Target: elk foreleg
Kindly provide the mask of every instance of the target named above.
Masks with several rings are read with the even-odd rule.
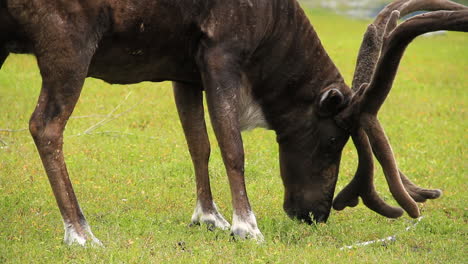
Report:
[[[63,132],[67,121],[77,101],[84,78],[80,80],[72,78],[74,80],[63,83],[49,76],[44,76],[43,85],[36,108],[30,120],[30,132],[33,137],[48,177],[59,208],[63,218],[65,230],[64,242],[68,244],[77,243],[83,245],[89,240],[95,243],[100,244],[99,240],[94,237],[78,204],[67,170],[63,153]]]
[[[208,107],[213,126],[221,151],[222,156],[228,177],[231,191],[233,210],[233,220],[231,230],[233,235],[237,237],[244,238],[250,237],[259,240],[263,240],[263,237],[257,226],[256,218],[251,209],[245,186],[244,173],[244,152],[240,129],[238,114],[238,100],[241,86],[241,72],[237,57],[225,49],[217,47],[208,47],[201,52],[199,64],[202,74],[203,82],[206,92]]]
[[[203,93],[201,87],[175,82],[173,84],[176,105],[194,167],[196,179],[197,201],[195,209],[191,219],[192,224],[206,224],[210,230],[212,228],[229,229],[230,225],[218,211],[212,197],[208,169],[208,165],[210,154],[210,143],[207,133],[204,115],[203,100]]]
[[[101,245],[100,241],[95,238],[80,208],[70,180],[64,159],[63,148],[63,133],[67,122],[74,109],[80,94],[88,69],[91,58],[96,46],[97,39],[84,37],[81,31],[78,35],[74,35],[73,30],[65,30],[61,27],[71,26],[61,20],[57,23],[58,17],[51,15],[41,24],[31,24],[31,30],[43,33],[36,34],[34,40],[35,51],[42,78],[42,87],[38,101],[30,120],[30,131],[39,153],[63,219],[65,230],[64,242],[70,245],[76,243],[83,245],[89,243]],[[55,38],[50,38],[51,34]]]

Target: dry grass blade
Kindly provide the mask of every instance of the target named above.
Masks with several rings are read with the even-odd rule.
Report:
[[[96,129],[113,120],[129,112],[135,108],[137,104],[136,104],[120,114],[116,115],[113,114],[128,100],[128,99],[132,93],[133,92],[129,92],[125,97],[122,102],[121,102],[110,112],[105,116],[105,118],[100,121],[92,126],[86,129],[83,133],[84,134],[89,134]]]

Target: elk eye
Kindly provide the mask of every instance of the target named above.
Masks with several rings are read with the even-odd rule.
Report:
[[[329,137],[329,143],[332,145],[336,143],[336,138],[335,137],[331,137],[330,139]]]

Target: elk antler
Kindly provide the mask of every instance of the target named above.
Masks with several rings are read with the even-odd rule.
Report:
[[[466,6],[446,0],[398,0],[387,5],[377,16],[373,23],[369,26],[367,31],[364,36],[363,42],[360,49],[352,85],[354,91],[356,91],[362,84],[370,82],[372,76],[380,54],[385,30],[390,19],[393,11],[399,11],[401,17],[414,12],[423,10],[427,11],[448,10],[462,10],[467,8]],[[393,21],[391,26],[396,27],[396,21]]]
[[[390,90],[402,56],[407,45],[417,36],[430,31],[445,30],[468,31],[468,8],[462,5],[443,0],[400,0],[390,4],[379,14],[374,23],[369,26],[360,49],[353,84],[354,96],[350,104],[336,119],[339,124],[349,129],[359,155],[359,162],[358,169],[351,183],[342,190],[335,200],[333,205],[335,209],[340,210],[348,206],[355,206],[358,202],[357,196],[361,196],[365,204],[371,209],[387,217],[398,217],[402,215],[401,209],[389,206],[376,193],[373,184],[373,162],[371,146],[384,171],[391,192],[400,205],[413,217],[419,217],[419,209],[414,201],[423,202],[427,199],[433,199],[441,196],[441,191],[425,189],[416,186],[402,173],[398,170],[391,147],[376,116]],[[397,21],[399,17],[418,10],[440,10],[462,10],[454,12],[441,11],[433,12],[412,18],[397,27]]]
[[[373,161],[372,150],[368,138],[363,129],[359,129],[356,133],[353,134],[353,138],[359,157],[358,168],[353,179],[339,194],[335,199],[333,203],[334,209],[341,210],[348,206],[354,207],[359,203],[358,196],[361,196],[364,204],[372,210],[384,216],[391,218],[395,218],[399,217],[403,214],[403,210],[400,208],[391,206],[384,202],[378,195],[373,184]]]

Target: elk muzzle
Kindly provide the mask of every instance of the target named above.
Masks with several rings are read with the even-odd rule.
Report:
[[[333,120],[329,119],[323,119],[318,121],[317,128],[314,132],[307,133],[307,137],[302,136],[294,137],[304,139],[300,142],[293,139],[285,142],[279,142],[280,150],[280,162],[281,174],[285,190],[284,209],[289,216],[310,223],[313,221],[320,222],[325,222],[328,218],[332,206],[332,202],[339,171],[342,150],[349,137],[348,133],[337,126]]]
[[[338,175],[338,166],[332,166],[324,171],[318,176],[310,175],[308,181],[302,183],[290,184],[285,184],[285,195],[283,207],[289,217],[303,221],[309,224],[316,222],[326,222],[330,214],[334,192]]]

